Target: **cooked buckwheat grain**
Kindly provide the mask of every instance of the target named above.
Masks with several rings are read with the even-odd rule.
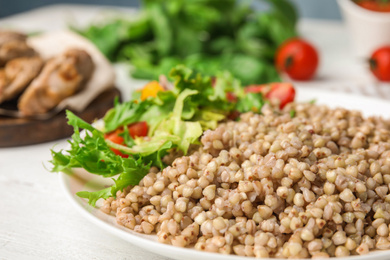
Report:
[[[282,111],[276,111],[267,105],[263,107],[261,115],[250,113],[243,114],[240,121],[222,123],[217,129],[204,132],[199,149],[186,156],[164,158],[172,164],[161,171],[155,168],[136,186],[126,188],[114,198],[107,199],[101,208],[104,213],[115,212],[118,223],[133,230],[147,234],[156,233],[160,242],[182,247],[193,247],[199,250],[246,256],[285,258],[322,258],[364,254],[372,250],[390,249],[389,225],[390,221],[390,122],[379,118],[363,118],[359,112],[342,109],[330,109],[326,106],[306,104],[291,104]],[[289,109],[296,110],[296,117],[290,118]]]

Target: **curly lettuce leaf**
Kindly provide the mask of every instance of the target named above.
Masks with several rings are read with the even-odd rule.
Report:
[[[116,196],[116,192],[128,186],[138,184],[141,179],[148,173],[152,162],[146,162],[140,157],[136,159],[132,157],[127,158],[123,158],[114,154],[107,143],[104,139],[104,134],[100,131],[96,129],[91,125],[79,118],[71,112],[67,111],[68,124],[74,127],[74,133],[70,142],[71,148],[66,151],[60,150],[58,153],[51,149],[52,157],[51,163],[53,164],[52,172],[60,172],[70,173],[73,168],[83,168],[89,172],[95,174],[105,177],[112,177],[118,175],[118,179],[114,180],[115,184],[108,190],[101,191],[92,193],[88,192],[83,192],[79,194],[83,197],[88,197],[90,205],[95,205],[98,198],[107,198],[111,196]],[[80,129],[86,129],[85,136],[81,136]]]
[[[148,110],[150,106],[150,102],[146,102],[148,101],[138,103],[134,102],[129,102],[119,103],[117,98],[114,103],[114,107],[108,111],[103,119],[105,126],[105,131],[108,132],[112,131],[116,129],[120,126],[127,125],[136,122],[140,121],[140,117]]]
[[[202,134],[203,133],[202,128],[199,122],[187,122],[181,120],[183,109],[184,104],[184,100],[189,96],[197,94],[199,92],[192,90],[186,89],[177,98],[171,119],[174,124],[174,129],[173,133],[181,138],[181,142],[178,144],[178,148],[186,154],[191,143],[195,143]]]
[[[172,115],[168,119],[163,121],[157,128],[155,134],[155,138],[160,136],[171,135],[179,137],[179,139],[174,143],[178,149],[183,151],[185,155],[186,154],[191,143],[196,143],[198,139],[203,133],[202,128],[199,122],[191,122],[182,120],[182,116],[184,105],[184,101],[189,97],[198,94],[197,90],[186,89],[180,93],[176,100]]]
[[[199,121],[199,122],[201,125],[203,130],[211,129],[215,129],[220,121],[224,120],[226,117],[226,115],[224,114],[214,112],[210,110],[200,110],[198,114],[197,113],[197,118],[195,118],[195,121]]]
[[[196,90],[198,93],[193,95],[186,101],[184,106],[183,115],[188,111],[192,112],[190,115],[198,119],[200,110],[209,110],[220,114],[225,115],[234,108],[234,104],[228,100],[227,101],[226,93],[231,91],[240,97],[243,92],[240,83],[235,79],[228,72],[218,73],[217,77],[214,79],[215,85],[209,76],[205,76],[183,65],[178,65],[171,70],[170,77],[174,79],[175,91],[180,93],[186,89]],[[190,119],[190,117],[183,116],[186,119]]]
[[[52,156],[53,160],[50,162],[54,165],[52,171],[57,172],[61,171],[64,172],[68,172],[73,168],[83,168],[92,173],[98,174],[107,177],[112,177],[122,172],[124,168],[124,163],[123,158],[116,156],[110,149],[104,139],[104,134],[69,111],[67,111],[68,124],[74,127],[74,133],[72,136],[72,140],[69,141],[71,149],[63,153],[63,150],[56,152],[52,150]],[[84,137],[81,136],[80,131],[81,128],[87,130]]]
[[[215,82],[214,89],[214,93],[209,98],[210,101],[221,100],[227,101],[226,97],[226,93],[229,92],[233,93],[237,97],[241,97],[244,95],[244,91],[241,85],[240,81],[233,77],[232,74],[226,71],[223,71],[218,73]]]
[[[132,123],[143,121],[147,122],[149,129],[148,136],[153,136],[156,126],[171,114],[176,100],[177,94],[171,91],[160,91],[156,98],[149,99],[142,101],[138,99],[122,103],[116,101],[113,108],[108,111],[104,118],[105,128],[105,132],[110,132],[122,126],[128,125]]]
[[[131,185],[137,185],[142,178],[147,174],[149,170],[149,166],[145,166],[142,159],[135,160],[133,159],[131,160],[126,160],[125,167],[126,165],[126,170],[120,174],[117,179],[111,178],[115,182],[112,186],[95,192],[83,191],[76,193],[79,197],[87,198],[90,205],[95,206],[96,203],[100,198],[105,199],[116,196],[117,191],[123,191],[123,189]]]
[[[88,199],[88,203],[92,206],[95,207],[96,203],[99,199],[106,199],[112,196],[111,187],[110,187],[97,191],[93,192],[85,191],[81,191],[76,193],[76,195],[82,198]]]
[[[149,127],[148,136],[153,136],[157,126],[171,114],[175,103],[177,95],[171,91],[160,91],[155,99],[151,100],[152,104],[146,112],[140,117],[140,121],[146,121]]]
[[[238,101],[236,108],[240,113],[251,112],[260,113],[262,108],[265,103],[265,101],[262,94],[260,93],[247,93],[243,98]]]

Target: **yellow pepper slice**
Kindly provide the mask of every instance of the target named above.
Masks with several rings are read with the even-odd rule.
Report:
[[[141,99],[142,101],[148,98],[149,97],[156,97],[158,92],[160,91],[164,91],[164,88],[159,84],[160,83],[156,81],[152,81],[145,85],[141,91]]]

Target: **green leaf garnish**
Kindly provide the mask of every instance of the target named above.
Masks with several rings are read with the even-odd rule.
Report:
[[[116,100],[112,109],[108,111],[104,119],[104,128],[100,130],[76,116],[71,111],[67,111],[68,124],[74,128],[74,134],[69,142],[70,146],[69,150],[52,151],[52,172],[60,172],[71,173],[73,168],[83,168],[89,172],[107,178],[112,178],[114,182],[112,186],[96,192],[83,191],[76,194],[81,197],[87,199],[93,207],[100,198],[115,197],[117,192],[131,185],[137,185],[142,178],[148,173],[151,166],[155,166],[161,169],[165,167],[162,158],[171,151],[177,150],[186,155],[191,145],[197,145],[204,130],[216,128],[219,122],[227,119],[228,115],[234,111],[259,113],[265,102],[261,93],[251,93],[245,94],[238,80],[228,73],[218,73],[214,86],[210,77],[204,76],[182,65],[179,65],[172,69],[170,75],[174,80],[175,86],[173,90],[160,92],[154,97],[150,97],[143,101],[139,99],[121,103]],[[130,135],[128,125],[145,120],[149,128],[147,138],[137,137],[133,139]],[[123,137],[124,143],[119,144],[104,138],[105,134],[117,129],[124,129],[119,135]],[[116,155],[111,149],[119,150],[126,158]],[[227,93],[235,96],[238,101],[228,100]]]

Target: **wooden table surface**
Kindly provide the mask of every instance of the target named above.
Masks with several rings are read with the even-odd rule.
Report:
[[[69,203],[60,187],[58,175],[47,171],[44,166],[49,167],[50,153],[50,148],[60,149],[66,145],[66,140],[52,142],[36,145],[13,148],[0,148],[0,259],[138,259],[159,260],[167,259],[138,248],[100,229],[83,218]],[[316,80],[308,83],[296,83],[298,89],[312,87],[329,89],[333,91],[343,91],[352,92],[384,98],[390,98],[390,86],[386,84],[377,84],[368,72],[363,61],[356,59],[350,51],[347,33],[342,23],[325,21],[309,20],[304,20],[299,24],[301,33],[319,48],[321,55],[321,66]],[[29,12],[0,20],[0,27],[20,28],[29,31],[44,31],[64,28],[69,21],[82,25],[93,19],[106,8],[91,6],[66,5],[61,7],[57,5],[39,9]],[[119,64],[117,68],[118,74],[117,86],[122,90],[125,101],[133,88],[143,84],[129,80],[126,72]],[[118,9],[124,12],[130,11],[125,9]]]

